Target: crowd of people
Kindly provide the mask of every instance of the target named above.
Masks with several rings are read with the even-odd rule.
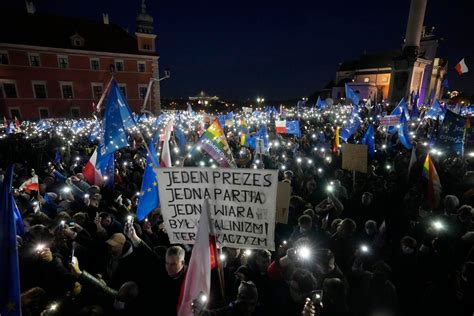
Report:
[[[317,315],[326,316],[359,315],[473,315],[474,311],[474,158],[466,152],[464,157],[439,148],[433,159],[442,187],[439,204],[427,200],[427,182],[422,176],[422,166],[427,153],[435,147],[429,142],[437,121],[430,119],[413,120],[411,128],[416,163],[408,170],[412,152],[400,144],[398,136],[376,125],[377,115],[372,108],[361,107],[359,115],[363,122],[347,142],[358,143],[370,123],[375,123],[375,156],[368,161],[368,173],[354,173],[341,168],[342,154],[334,142],[338,117],[344,106],[334,105],[332,109],[288,111],[286,115],[300,118],[301,136],[275,134],[274,113],[266,119],[270,147],[267,152],[257,154],[253,148],[242,145],[238,129],[225,127],[228,143],[239,168],[279,169],[279,181],[289,182],[292,190],[287,224],[277,223],[275,227],[275,250],[220,248],[220,268],[212,270],[211,294],[205,303],[195,299],[194,315]],[[84,180],[82,169],[97,145],[97,141],[90,141],[88,133],[75,133],[69,128],[63,128],[60,135],[54,131],[65,121],[56,121],[46,131],[33,133],[25,127],[0,139],[1,167],[14,162],[14,194],[25,228],[25,234],[18,236],[22,314],[26,316],[33,315],[176,315],[183,281],[193,246],[170,244],[159,207],[140,222],[135,219],[146,158],[145,141],[132,132],[128,146],[115,152],[114,187],[91,185]],[[203,119],[203,114],[194,114],[195,119],[181,120],[189,147],[187,151],[171,150],[172,161],[179,161],[181,166],[210,166],[208,154],[194,150],[195,142],[213,119]],[[34,175],[39,177],[39,191],[18,188]],[[259,129],[259,121],[244,113],[234,116],[237,124],[239,115],[248,117],[250,135]],[[141,129],[147,140],[152,133],[143,132],[146,127],[155,126],[150,117]],[[179,148],[173,135],[170,141],[171,148]],[[167,112],[166,117],[177,116]]]

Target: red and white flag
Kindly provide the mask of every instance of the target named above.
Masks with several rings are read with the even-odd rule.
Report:
[[[462,73],[467,73],[469,70],[465,62],[464,57],[455,67],[455,68],[459,75],[464,74]]]
[[[19,189],[22,190],[27,193],[31,193],[31,191],[39,191],[39,182],[38,177],[39,176],[35,175],[29,179],[22,184]]]
[[[196,238],[187,271],[185,280],[182,285],[181,292],[177,308],[177,316],[189,316],[193,315],[191,305],[193,300],[197,299],[200,293],[204,293],[208,298],[210,294],[211,270],[218,265],[217,258],[217,251],[214,236],[211,235],[209,214],[210,210],[209,200],[205,200],[201,214]]]
[[[96,165],[97,163],[97,148],[87,163],[84,167],[83,171],[83,175],[89,184],[94,185],[101,185],[103,181],[103,179],[100,170],[98,170]]]
[[[20,128],[20,123],[17,117],[15,115],[15,129],[19,130]]]
[[[165,129],[163,136],[163,144],[160,162],[160,166],[165,167],[172,167],[171,159],[171,155],[169,143],[171,135],[171,133],[173,129],[173,119],[171,119],[166,126]]]
[[[286,132],[286,120],[277,120],[276,119],[275,124],[276,129],[275,129],[277,134],[280,133],[285,134]]]
[[[8,123],[6,118],[4,115],[3,122],[3,126],[4,128],[8,128]]]

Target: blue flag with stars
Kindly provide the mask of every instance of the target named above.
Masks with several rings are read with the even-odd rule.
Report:
[[[127,146],[128,144],[127,140],[126,129],[136,126],[136,124],[126,101],[122,94],[117,82],[113,80],[107,102],[103,121],[104,131],[104,145],[103,150],[101,153],[104,157],[114,152],[119,149]]]
[[[346,98],[349,99],[351,99],[353,104],[356,105],[360,104],[359,103],[359,97],[347,83],[345,85]]]
[[[5,316],[21,316],[20,290],[19,261],[18,257],[16,224],[15,217],[15,203],[12,191],[13,167],[9,166],[5,175],[1,190],[0,207],[0,315]]]
[[[361,143],[367,145],[368,147],[368,152],[370,157],[373,158],[375,153],[375,146],[374,133],[374,129],[373,124],[370,124],[362,139]]]
[[[151,155],[152,156],[148,155],[145,169],[141,187],[140,196],[137,208],[137,217],[140,222],[152,211],[159,206],[160,203],[158,189],[158,185],[155,173],[153,169],[155,167],[159,167],[159,162],[154,146],[154,144],[150,143],[149,147]]]
[[[398,129],[398,134],[400,142],[406,149],[411,149],[412,147],[412,142],[411,144],[410,136],[408,130],[408,126],[406,118],[404,114],[404,111],[402,111],[400,119],[400,121]]]

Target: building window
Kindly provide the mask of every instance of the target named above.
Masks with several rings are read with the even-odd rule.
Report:
[[[60,83],[62,95],[63,100],[64,99],[71,99],[74,97],[73,94],[73,87],[72,83]]]
[[[139,92],[139,99],[140,99],[144,100],[146,96],[147,90],[148,89],[147,85],[140,85],[138,86]]]
[[[146,64],[145,62],[139,61],[138,64],[138,72],[146,72]]]
[[[5,97],[8,98],[16,98],[18,97],[17,93],[16,84],[14,83],[3,83],[3,92]]]
[[[6,65],[10,64],[9,63],[8,53],[5,51],[0,51],[0,64]]]
[[[126,85],[124,84],[119,84],[119,87],[121,91],[122,96],[125,98],[127,97],[126,92]]]
[[[59,68],[61,68],[65,69],[69,68],[68,57],[63,55],[59,55],[58,58],[58,62]]]
[[[33,90],[35,98],[40,99],[47,98],[47,94],[46,85],[44,82],[33,82]]]
[[[71,114],[72,118],[80,118],[80,109],[76,107],[75,108],[71,108]]]
[[[364,80],[365,83],[367,83],[371,80],[370,79],[369,77],[365,77]]]
[[[39,111],[39,115],[41,119],[45,118],[49,118],[49,109],[45,108],[40,108]]]
[[[146,50],[150,50],[151,49],[149,44],[143,44],[143,49]]]
[[[40,67],[40,58],[39,54],[29,54],[29,59],[31,68],[32,67]]]
[[[90,61],[91,70],[97,71],[100,70],[100,62],[99,58],[91,58]]]
[[[388,82],[388,77],[383,77],[382,80],[382,82]]]
[[[101,98],[103,90],[102,85],[101,83],[92,83],[93,98],[97,100]]]
[[[115,63],[115,71],[124,71],[124,64],[123,60],[115,60],[114,65]]]
[[[10,118],[12,119],[16,118],[20,119],[21,117],[20,110],[17,108],[10,108]]]

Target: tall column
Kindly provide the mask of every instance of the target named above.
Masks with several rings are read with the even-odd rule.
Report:
[[[426,10],[427,0],[411,0],[410,8],[407,26],[405,40],[404,51],[417,51],[420,45],[421,36],[422,32],[425,13]]]

